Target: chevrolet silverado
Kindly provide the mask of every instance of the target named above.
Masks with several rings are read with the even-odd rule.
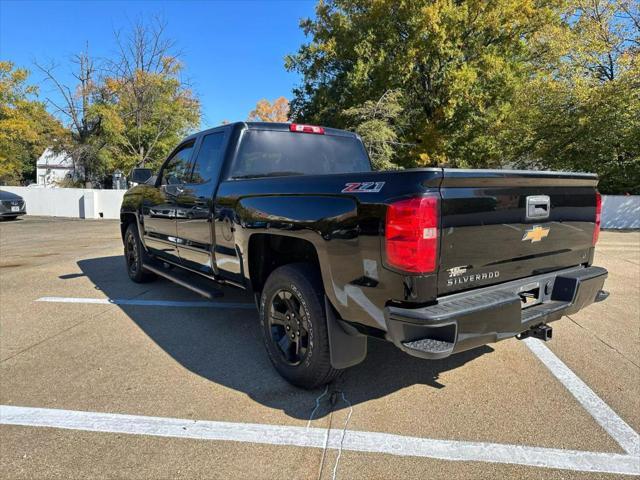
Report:
[[[533,336],[547,340],[552,336],[550,323],[607,297],[602,289],[608,271],[592,264],[600,227],[600,202],[596,175],[585,173],[434,168],[374,172],[360,138],[351,132],[311,125],[237,122],[195,134],[180,142],[155,175],[126,192],[121,208],[121,227],[128,276],[137,283],[163,276],[210,299],[221,294],[220,285],[231,285],[254,293],[267,353],[278,372],[292,384],[311,389],[330,382],[341,370],[361,362],[366,356],[368,336],[386,339],[408,354],[425,359],[436,359],[507,338]]]

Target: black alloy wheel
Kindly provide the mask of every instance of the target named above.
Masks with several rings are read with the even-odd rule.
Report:
[[[309,346],[309,335],[306,315],[299,298],[289,289],[280,289],[273,296],[269,308],[268,321],[272,339],[286,363],[293,366],[298,365],[305,359]]]
[[[137,248],[135,236],[131,230],[128,230],[125,240],[125,257],[128,270],[130,277],[134,277],[137,275],[139,268],[139,253]]]
[[[267,278],[260,297],[259,315],[266,349],[270,359],[278,373],[293,385],[310,389],[325,385],[333,380],[342,371],[331,367],[324,299],[324,291],[319,269],[314,265],[306,263],[295,263],[277,267]]]
[[[124,238],[124,253],[127,270],[130,279],[137,283],[145,283],[155,279],[156,275],[144,269],[143,265],[148,258],[146,253],[139,238],[137,226],[133,223],[128,225]]]

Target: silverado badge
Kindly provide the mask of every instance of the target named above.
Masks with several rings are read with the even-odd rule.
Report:
[[[543,227],[539,225],[535,225],[530,229],[525,231],[525,233],[522,238],[522,241],[526,241],[528,240],[533,243],[538,242],[545,238],[549,235],[550,229],[549,227]]]
[[[457,285],[474,284],[472,283],[499,278],[500,271],[495,271],[480,273],[473,273],[466,275],[465,274],[471,266],[463,266],[461,267],[455,267],[448,269],[449,275],[447,282],[447,286],[450,287]]]

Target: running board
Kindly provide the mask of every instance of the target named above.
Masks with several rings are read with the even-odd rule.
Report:
[[[147,264],[143,264],[143,269],[153,273],[170,281],[188,289],[210,300],[214,298],[223,296],[223,292],[212,284],[214,282],[201,278],[203,279],[198,278],[197,274],[191,274],[187,272],[183,274],[175,271],[171,271],[167,269]]]

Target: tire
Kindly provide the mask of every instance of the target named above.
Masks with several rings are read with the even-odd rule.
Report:
[[[148,259],[148,255],[142,246],[138,233],[137,227],[135,223],[131,223],[127,227],[124,238],[124,256],[128,274],[130,279],[137,283],[146,283],[156,279],[156,275],[143,269],[143,263]]]
[[[268,355],[278,373],[290,383],[296,386],[308,389],[316,388],[331,382],[341,371],[332,367],[330,361],[329,344],[322,283],[318,271],[311,264],[297,263],[279,267],[271,273],[267,280],[261,295],[259,313],[263,336]]]

